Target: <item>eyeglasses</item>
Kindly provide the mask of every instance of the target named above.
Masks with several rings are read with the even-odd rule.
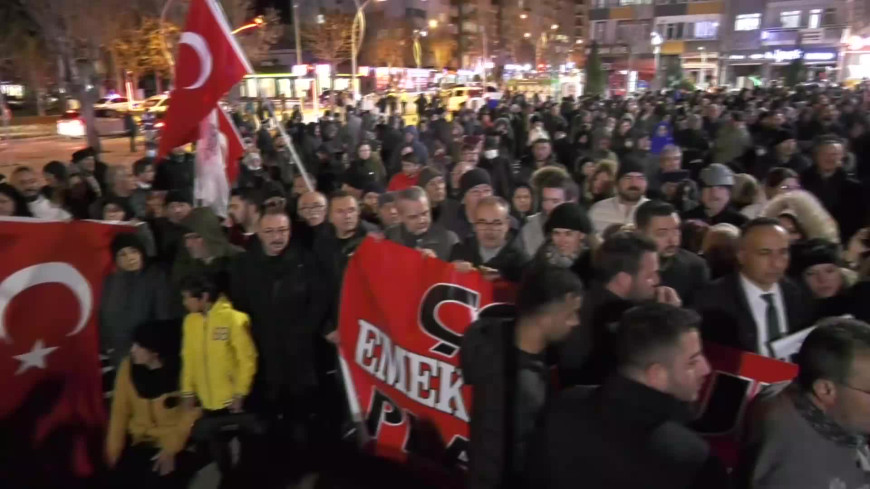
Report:
[[[477,221],[473,224],[478,227],[482,229],[497,229],[503,227],[506,223],[503,221]]]
[[[318,211],[322,211],[327,206],[320,204],[315,204],[317,205],[299,207],[299,211],[301,212]]]
[[[850,385],[848,384],[842,383],[838,385],[841,385],[850,389],[870,395],[870,390],[861,389]]]

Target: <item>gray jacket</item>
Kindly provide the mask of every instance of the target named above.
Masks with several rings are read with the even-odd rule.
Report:
[[[522,244],[527,254],[533,257],[545,240],[544,229],[546,218],[542,211],[527,218],[526,223],[522,228],[521,232]]]
[[[455,233],[444,228],[436,224],[432,224],[427,232],[420,235],[413,235],[405,230],[402,224],[386,229],[386,237],[390,240],[411,248],[424,249],[429,249],[433,251],[440,260],[448,261],[453,246],[459,242],[459,240]]]
[[[741,452],[742,458],[738,472],[742,487],[753,489],[835,488],[846,489],[866,489],[870,483],[868,473],[861,469],[857,448],[835,441],[829,436],[824,435],[808,421],[807,409],[800,410],[796,407],[797,397],[806,395],[795,385],[776,384],[768,388],[773,395],[762,394],[754,403],[747,419],[746,434]],[[815,415],[822,416],[822,412],[815,408]]]

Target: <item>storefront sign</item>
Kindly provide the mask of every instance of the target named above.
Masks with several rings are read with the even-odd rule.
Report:
[[[817,51],[809,52],[799,49],[783,50],[777,49],[773,51],[760,52],[745,54],[732,54],[728,55],[727,59],[733,61],[740,61],[748,59],[757,61],[762,60],[769,60],[778,63],[783,63],[792,61],[796,59],[801,58],[806,61],[818,62],[835,61],[837,57],[837,52],[832,50],[828,51]]]

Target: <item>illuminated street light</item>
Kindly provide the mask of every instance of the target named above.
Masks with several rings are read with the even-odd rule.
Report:
[[[438,21],[434,19],[430,19],[432,20],[429,20],[428,25],[430,29],[434,29],[437,28],[438,24]]]
[[[660,47],[663,42],[663,37],[657,32],[652,32],[650,35],[650,41],[654,51],[654,72],[653,89],[658,90],[659,69],[660,55],[661,48]]]
[[[531,34],[529,32],[525,32],[527,33],[524,33],[524,38],[528,38],[527,39],[531,37]]]
[[[520,14],[520,18],[524,20],[528,18],[528,14],[527,14],[524,12]]]
[[[243,25],[236,29],[232,31],[232,34],[236,34],[242,31],[263,26],[266,22],[262,16],[257,16],[259,17],[254,18],[250,23]]]
[[[583,44],[583,39],[578,39],[574,42],[579,45],[579,44]]]
[[[559,28],[558,24],[552,24],[550,28],[552,29],[550,30],[557,30]]]

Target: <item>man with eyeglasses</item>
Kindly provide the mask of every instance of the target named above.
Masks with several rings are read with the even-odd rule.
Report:
[[[320,192],[312,191],[303,194],[299,199],[297,210],[299,221],[302,221],[294,224],[294,231],[303,245],[308,248],[311,249],[318,237],[326,232],[326,226],[325,226],[327,202],[326,197]]]
[[[450,259],[459,271],[466,272],[478,267],[485,279],[495,279],[501,277],[511,281],[519,281],[526,264],[531,260],[523,249],[517,235],[510,230],[509,205],[503,198],[495,196],[486,196],[478,202],[475,209],[474,235],[455,245],[450,253]]]
[[[870,451],[867,446],[867,437],[870,432],[870,325],[854,319],[828,318],[806,337],[795,359],[799,369],[797,377],[790,383],[772,385],[756,399],[749,413],[738,470],[738,486],[754,489],[781,488],[861,488],[870,485]]]
[[[260,246],[251,246],[230,267],[230,297],[235,308],[249,315],[252,336],[258,351],[258,372],[245,407],[260,418],[269,428],[264,443],[274,449],[293,452],[310,450],[298,440],[310,439],[309,431],[316,401],[318,382],[313,351],[327,318],[333,287],[330,274],[311,250],[291,243],[291,220],[282,208],[266,208],[260,219],[257,230]],[[301,436],[287,437],[285,433],[297,433]]]

